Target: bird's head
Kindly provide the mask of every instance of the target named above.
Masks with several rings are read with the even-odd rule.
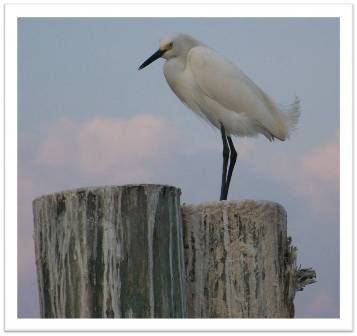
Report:
[[[201,43],[190,36],[183,34],[176,34],[165,38],[161,40],[159,49],[151,56],[144,62],[142,64],[139,68],[140,70],[147,66],[156,60],[161,57],[167,60],[171,59],[175,57],[180,57],[185,58],[187,54],[191,48],[198,45],[203,45]]]

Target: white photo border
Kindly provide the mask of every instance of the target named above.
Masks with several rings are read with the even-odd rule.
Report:
[[[352,4],[236,4],[232,3],[220,4],[215,3],[177,4],[151,4],[147,3],[135,4],[85,4],[5,4],[5,51],[5,175],[5,278],[5,304],[5,331],[176,331],[352,331],[353,304],[352,299],[352,265],[352,223],[352,115],[353,111],[352,92],[352,71],[353,67],[352,54],[353,43],[352,39],[353,13]],[[117,319],[27,319],[17,317],[17,20],[22,17],[174,17],[333,17],[340,18],[340,224],[340,263],[340,319],[303,319],[303,324],[301,319],[260,319],[259,323],[251,319],[147,319],[121,319],[119,324]]]

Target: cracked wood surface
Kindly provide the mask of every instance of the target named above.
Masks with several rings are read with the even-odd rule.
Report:
[[[185,259],[188,312],[188,317],[203,318],[225,317],[246,318],[273,318],[294,317],[294,312],[293,300],[295,295],[295,248],[290,246],[290,241],[287,236],[286,213],[283,207],[276,203],[260,201],[226,201],[196,205],[183,205],[183,216]]]
[[[228,201],[180,206],[180,190],[174,187],[159,185],[128,185],[86,188],[56,193],[36,198],[33,203],[35,249],[41,312],[41,317],[99,317],[108,318],[153,317],[180,318],[286,318],[294,316],[294,293],[307,285],[315,282],[316,274],[311,268],[296,268],[296,250],[287,234],[287,217],[284,208],[276,203],[265,201]]]
[[[186,313],[182,235],[180,204],[180,190],[174,187],[157,185],[131,185],[118,187],[85,188],[53,194],[37,198],[33,203],[35,229],[34,235],[41,313],[43,317],[184,317]]]

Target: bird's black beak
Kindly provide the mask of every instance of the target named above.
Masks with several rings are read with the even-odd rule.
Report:
[[[138,70],[140,70],[147,66],[159,58],[164,54],[165,50],[158,49],[156,52],[145,61],[141,64]]]

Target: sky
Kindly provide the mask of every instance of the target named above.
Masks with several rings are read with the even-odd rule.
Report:
[[[182,188],[181,202],[196,203],[219,200],[222,146],[219,132],[206,124],[184,106],[169,88],[162,73],[163,59],[138,72],[138,66],[158,48],[160,39],[174,32],[182,32],[193,36],[219,52],[238,66],[259,86],[278,103],[289,104],[298,96],[301,102],[301,116],[298,128],[287,142],[269,142],[262,136],[255,138],[234,138],[238,159],[229,194],[229,200],[255,199],[275,201],[284,206],[288,215],[288,233],[298,250],[298,264],[316,269],[318,282],[297,293],[295,299],[295,318],[339,318],[339,312],[339,93],[339,20],[333,18],[95,18],[90,19],[22,18],[18,20],[18,317],[40,317],[34,257],[32,200],[40,195],[79,187],[139,183],[169,184]]]

